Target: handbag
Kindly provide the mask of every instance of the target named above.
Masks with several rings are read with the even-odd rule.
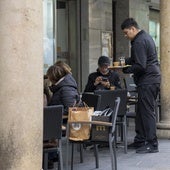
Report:
[[[110,127],[109,127],[102,125],[92,125],[91,134],[91,140],[94,141],[109,141],[109,137]],[[102,111],[97,112],[97,114],[93,116],[92,117],[92,121],[98,121],[107,122],[111,122],[112,120],[112,116],[113,110],[109,108],[106,109]]]
[[[90,138],[91,125],[90,124],[76,123],[70,123],[69,132],[69,139],[72,140],[77,141],[81,141],[86,140]],[[70,121],[90,121],[91,119],[91,115],[93,114],[94,110],[94,108],[92,107],[85,106],[83,107],[69,107],[68,123]]]

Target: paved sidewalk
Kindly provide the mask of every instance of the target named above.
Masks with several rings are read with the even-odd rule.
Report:
[[[159,139],[159,152],[157,153],[138,154],[132,149],[128,149],[128,153],[126,155],[124,152],[123,147],[119,146],[118,145],[117,152],[117,158],[118,170],[170,170],[170,140],[166,139]],[[85,150],[84,153],[84,162],[82,163],[79,162],[79,153],[76,149],[75,151],[74,164],[74,170],[95,170],[95,165],[95,161],[94,157],[93,150]],[[110,160],[109,149],[106,147],[102,148],[99,148],[99,166],[100,168],[96,170],[111,170],[111,162]],[[134,125],[128,127],[128,142],[132,142],[135,133],[134,132]],[[65,141],[63,141],[63,150],[64,166],[64,170],[66,170],[65,167],[65,156],[66,152]]]
[[[157,153],[142,154],[138,154],[133,150],[128,149],[128,153],[124,155],[124,151],[123,148],[118,148],[117,151],[117,158],[118,170],[170,170],[170,140],[159,140],[159,152]],[[79,163],[79,154],[76,150],[74,153],[75,153],[74,166],[74,170],[95,170],[95,160],[93,154],[93,150],[85,150],[84,153],[84,161],[83,163]],[[101,167],[97,170],[111,170],[110,156],[109,153],[107,146],[106,148],[100,148],[99,151],[99,167]]]

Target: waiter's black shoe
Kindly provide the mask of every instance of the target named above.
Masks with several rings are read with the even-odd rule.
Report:
[[[136,142],[132,143],[128,145],[128,149],[137,149],[145,145],[145,143],[143,142]]]
[[[137,149],[136,152],[137,153],[143,154],[144,153],[154,153],[159,152],[158,147],[158,146],[150,144],[151,143],[147,143],[147,144]]]

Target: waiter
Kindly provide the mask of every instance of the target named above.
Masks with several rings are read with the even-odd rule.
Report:
[[[134,143],[130,144],[129,147],[135,148],[137,153],[153,153],[158,152],[158,143],[156,133],[156,127],[155,108],[156,100],[160,89],[160,85],[161,79],[159,66],[155,44],[151,36],[144,31],[140,29],[136,21],[132,18],[128,18],[121,24],[121,28],[123,32],[125,37],[131,41],[131,57],[126,59],[125,63],[132,66],[123,69],[123,73],[134,73],[134,80],[137,86],[138,98],[136,118],[135,125],[136,135],[134,139]]]

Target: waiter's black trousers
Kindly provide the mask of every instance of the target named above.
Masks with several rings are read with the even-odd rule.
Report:
[[[135,126],[136,133],[135,142],[147,142],[151,143],[155,141],[157,141],[156,130],[156,122],[155,109],[157,96],[159,92],[160,88],[160,85],[158,84],[153,84],[149,85],[144,85],[140,86],[137,88],[138,94],[138,100],[136,117]]]

